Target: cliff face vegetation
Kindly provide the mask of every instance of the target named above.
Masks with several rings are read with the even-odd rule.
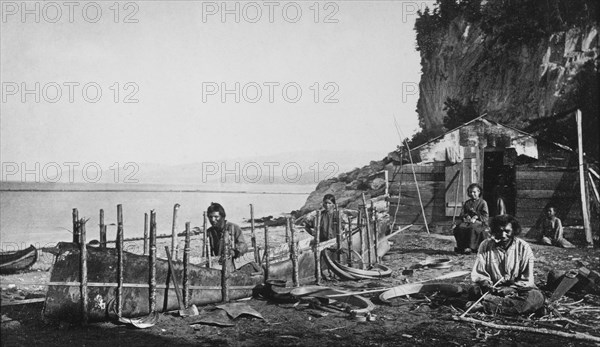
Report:
[[[599,112],[598,61],[599,44],[596,0],[438,0],[435,8],[423,10],[416,22],[417,48],[421,53],[422,75],[417,110],[423,132],[429,135],[437,135],[485,112],[494,120],[576,148],[577,136],[574,117],[568,112],[577,108],[583,111],[585,152],[597,161],[599,152],[597,138]]]

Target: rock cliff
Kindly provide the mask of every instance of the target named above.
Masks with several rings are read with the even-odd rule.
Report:
[[[487,112],[490,119],[575,148],[577,144],[576,124],[571,111],[578,108],[583,111],[584,131],[584,150],[591,161],[599,161],[599,145],[597,139],[599,120],[599,31],[596,0],[550,0],[543,2],[535,0],[437,0],[435,9],[426,9],[416,21],[417,47],[421,55],[422,74],[417,110],[422,131],[420,138],[421,143],[450,129],[444,118],[453,112],[458,116],[452,126],[465,122],[464,112],[469,112],[471,118]],[[363,192],[370,198],[383,195],[382,184],[372,175],[384,169],[392,173],[391,158],[387,158],[320,183],[299,212],[303,213],[318,207],[324,194],[331,193],[337,197],[340,207],[356,208]]]

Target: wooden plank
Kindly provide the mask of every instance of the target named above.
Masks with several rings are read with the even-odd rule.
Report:
[[[43,302],[45,301],[45,298],[34,298],[32,299],[18,300],[10,301],[4,300],[0,303],[0,307],[10,306],[27,304]]]
[[[517,180],[517,190],[561,190],[565,191],[568,190],[577,189],[578,185],[578,180],[574,181],[558,181],[542,179],[530,180]]]
[[[516,195],[517,199],[541,199],[562,198],[578,198],[579,196],[578,192],[571,190],[518,190]]]
[[[553,171],[543,170],[545,171],[538,170],[534,170],[530,171],[526,170],[516,170],[516,180],[525,179],[539,179],[552,180],[559,181],[564,179],[573,180],[577,179],[577,172],[569,170],[559,170]]]
[[[415,173],[416,178],[418,182],[425,181],[444,181],[445,176],[443,171],[436,173]],[[393,177],[393,182],[397,182],[399,181],[403,182],[408,181],[414,181],[414,176],[410,173],[401,173],[403,174],[392,175],[389,177]]]
[[[562,206],[567,205],[571,206],[572,205],[580,205],[577,199],[572,198],[570,199],[564,198],[559,201],[554,201],[550,199],[517,199],[517,208],[522,209],[522,208],[529,209],[533,209],[537,208],[543,210],[546,206],[550,204],[555,205],[560,205]]]

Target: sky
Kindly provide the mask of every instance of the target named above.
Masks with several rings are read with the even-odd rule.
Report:
[[[201,162],[205,159],[251,157],[306,151],[379,152],[383,155],[395,149],[399,141],[393,120],[394,115],[406,137],[418,130],[417,108],[420,59],[415,47],[414,23],[417,10],[431,3],[407,1],[217,1],[47,2],[2,1],[2,19],[0,29],[0,70],[2,85],[2,101],[0,105],[0,160],[4,163],[96,162],[105,170],[113,163],[137,162],[173,165]]]

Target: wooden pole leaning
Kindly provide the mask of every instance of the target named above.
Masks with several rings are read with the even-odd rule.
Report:
[[[267,224],[265,222],[264,227],[264,238],[265,236],[264,245],[264,250],[265,270],[265,275],[264,273],[265,282],[269,279],[270,263],[270,261],[269,256],[270,258],[269,249],[269,232]]]
[[[81,232],[80,237],[80,288],[81,306],[82,324],[87,326],[88,320],[88,282],[87,259],[86,236],[85,220],[81,219],[79,222],[80,230]]]
[[[250,213],[251,233],[251,244],[253,249],[254,255],[254,259],[256,263],[261,264],[261,261],[258,248],[257,247],[255,228],[254,213],[253,204],[250,204]]]
[[[188,308],[190,299],[189,284],[189,278],[190,248],[190,233],[191,223],[186,221],[185,228],[185,241],[183,257],[183,304],[184,308]]]
[[[185,309],[185,305],[182,301],[182,298],[180,293],[178,281],[177,277],[175,273],[175,269],[173,265],[171,252],[170,254],[169,250],[169,246],[165,246],[165,250],[169,266],[171,279],[173,282],[176,295],[180,309],[181,310]],[[164,294],[167,295],[167,293]]]
[[[171,248],[171,253],[176,261],[177,259],[177,254],[176,247],[178,246],[177,239],[177,232],[178,224],[177,226],[178,218],[178,213],[180,206],[177,202],[174,206],[173,213],[172,229]]]
[[[80,240],[78,239],[80,238],[79,231],[79,219],[78,210],[77,208],[73,208],[72,213],[73,229],[72,233],[73,239],[72,237],[72,242],[76,244],[79,244]]]
[[[369,214],[365,195],[362,193],[363,206],[365,215],[366,237],[367,242],[368,259],[368,263],[369,265],[373,263],[372,256],[372,247],[371,243],[372,239],[371,232],[371,219]]]
[[[352,258],[353,245],[352,224],[352,217],[348,215],[347,238],[348,258],[347,257],[348,265],[348,266],[352,267],[353,263]]]
[[[317,210],[315,220],[314,239],[314,243],[313,247],[315,260],[315,283],[320,286],[321,280],[321,274],[320,251],[319,245],[320,237],[320,214],[321,214],[320,210]]]
[[[122,314],[123,294],[123,242],[124,238],[122,205],[118,203],[117,208],[117,236],[116,240],[117,258],[117,282],[118,280],[117,289],[116,303],[117,309],[117,313],[120,318]]]
[[[585,168],[585,164],[583,160],[583,146],[582,123],[582,112],[578,109],[576,112],[576,116],[578,139],[578,158],[579,170],[580,192],[582,207],[582,211],[584,228],[586,239],[587,247],[592,249],[593,245],[593,239],[591,227],[590,222],[590,214],[589,201],[587,197],[587,188],[586,181],[584,175]]]
[[[149,218],[148,213],[145,213],[144,216],[144,237],[143,250],[143,254],[146,255],[148,254],[148,240],[149,222]]]
[[[222,302],[229,302],[229,285],[228,280],[230,275],[229,262],[230,258],[231,260],[230,251],[231,251],[229,237],[229,230],[227,229],[227,225],[225,225],[222,234],[221,242],[222,246],[222,254],[220,255],[222,264],[221,273],[221,282]]]
[[[334,219],[334,228],[336,235],[336,259],[340,262],[342,262],[342,257],[341,253],[342,245],[341,222],[341,216],[339,211],[336,206],[335,212],[333,217]]]
[[[156,244],[156,236],[157,232],[156,219],[156,214],[153,209],[150,213],[150,227],[149,250],[149,310],[152,314],[156,309]]]
[[[100,234],[99,239],[100,243],[100,247],[105,248],[106,248],[107,239],[106,238],[106,227],[104,219],[104,210],[100,208],[99,219],[99,232]]]
[[[286,220],[286,225],[290,225],[290,236],[291,240],[290,249],[290,253],[292,264],[293,276],[292,278],[294,287],[299,287],[299,280],[298,257],[298,245],[295,239],[295,230],[289,217]]]

